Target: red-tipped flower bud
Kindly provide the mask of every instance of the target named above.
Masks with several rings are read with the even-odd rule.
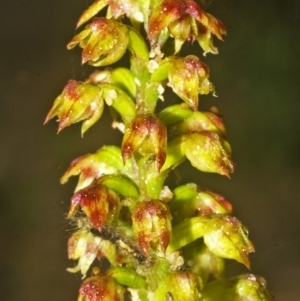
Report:
[[[78,191],[74,194],[71,200],[71,206],[67,217],[72,217],[77,211],[80,206],[89,219],[91,223],[97,230],[101,231],[104,222],[109,223],[116,219],[118,216],[120,208],[120,203],[118,195],[113,191],[100,184],[96,183]]]
[[[201,300],[201,293],[202,281],[197,275],[190,271],[177,271],[175,272],[171,272],[159,286],[154,296],[153,301],[167,300],[180,301],[196,301]]]
[[[82,57],[82,64],[89,62],[90,65],[97,66],[106,66],[116,62],[122,57],[126,50],[129,42],[128,31],[127,27],[114,19],[98,18],[94,18],[92,22],[86,26],[86,28],[72,39],[67,46],[68,49],[71,49],[78,45],[83,48]]]
[[[156,160],[158,170],[160,170],[165,161],[166,157],[167,137],[167,133],[166,129],[164,125],[155,115],[151,114],[141,114],[136,116],[126,129],[125,132],[122,144],[122,156],[124,161],[131,157],[135,151],[144,156],[154,155]]]
[[[133,229],[135,233],[138,245],[145,254],[148,255],[150,247],[157,249],[159,246],[161,251],[165,252],[171,238],[172,229],[171,228],[171,216],[167,207],[161,202],[157,200],[150,200],[146,201],[138,202],[134,208],[132,213]]]
[[[78,301],[123,301],[124,297],[125,289],[114,280],[111,276],[101,275],[95,272],[94,271],[94,275],[86,279],[82,284],[80,288],[79,293]]]
[[[205,52],[217,53],[217,48],[213,47],[212,35],[215,35],[218,39],[222,40],[222,35],[226,34],[226,30],[223,23],[201,9],[195,1],[187,0],[162,0],[155,8],[150,15],[149,24],[149,36],[152,47],[155,48],[164,29],[168,28],[169,32],[175,39],[175,51],[178,52],[185,41],[192,41],[197,40]]]
[[[84,120],[82,127],[82,134],[89,128],[101,117],[103,110],[104,106],[104,102],[102,96],[101,90],[98,86],[82,82],[78,82],[74,80],[69,80],[62,93],[56,99],[53,105],[46,118],[45,123],[47,122],[55,116],[59,117],[59,126],[58,130],[59,132],[66,127],[78,122]]]

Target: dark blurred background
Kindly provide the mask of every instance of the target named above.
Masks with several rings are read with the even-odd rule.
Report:
[[[55,98],[70,78],[83,79],[89,75],[89,68],[80,65],[80,51],[67,52],[65,46],[75,33],[75,24],[79,15],[91,2],[86,0],[16,1],[2,1],[0,8],[0,35],[1,39],[0,58],[1,80],[0,84],[1,118],[0,170],[1,196],[0,225],[1,242],[0,271],[0,300],[49,301],[76,300],[78,287],[81,281],[80,276],[67,273],[66,268],[74,264],[67,260],[66,245],[69,233],[65,217],[76,179],[64,186],[59,185],[59,179],[71,160],[80,155],[97,150],[103,144],[120,143],[121,134],[111,130],[109,112],[81,139],[79,125],[72,126],[56,136],[57,124],[53,121],[43,127],[43,121]],[[300,156],[299,152],[300,142],[300,81],[300,2],[279,0],[252,1],[246,0],[208,0],[206,10],[226,22],[228,33],[224,43],[217,43],[221,55],[203,57],[197,45],[192,49],[211,67],[211,78],[217,88],[218,98],[202,97],[200,105],[201,109],[216,105],[224,115],[237,169],[231,180],[221,176],[196,172],[187,164],[180,169],[182,183],[193,181],[227,197],[235,207],[235,214],[250,229],[250,236],[256,247],[256,253],[251,257],[252,272],[264,276],[277,301],[298,301],[300,296],[299,276],[300,272],[300,227],[299,223],[300,205]],[[228,262],[228,275],[247,272],[242,266],[233,262]],[[174,104],[177,100],[173,97],[166,101]]]

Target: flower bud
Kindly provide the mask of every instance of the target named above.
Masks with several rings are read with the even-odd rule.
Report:
[[[190,55],[183,58],[175,56],[167,58],[161,62],[159,66],[154,72],[151,79],[153,81],[163,81],[168,78],[168,86],[170,86],[175,94],[176,94],[188,104],[194,111],[198,111],[198,94],[207,94],[211,92],[213,93],[215,92],[214,87],[209,80],[209,70],[208,66],[199,60],[199,58],[193,55]]]
[[[74,123],[84,120],[82,127],[82,134],[96,122],[101,116],[103,111],[104,105],[104,101],[103,101],[100,88],[94,85],[81,82],[78,82],[74,80],[69,80],[62,93],[56,99],[53,105],[46,118],[45,123],[46,123],[55,116],[58,116],[59,120],[59,125],[58,132]]]
[[[91,23],[86,26],[86,28],[72,39],[67,46],[68,49],[71,49],[78,45],[83,48],[82,57],[82,64],[89,62],[90,65],[95,66],[106,66],[116,62],[123,56],[127,48],[129,41],[127,27],[114,19],[98,18],[94,18]]]
[[[119,148],[114,146],[104,146],[95,153],[93,154],[88,154],[77,158],[72,161],[67,170],[64,174],[61,179],[61,183],[63,184],[67,182],[71,176],[79,175],[79,179],[75,192],[90,185],[93,181],[97,179],[101,176],[107,174],[111,174],[119,172],[123,170],[124,168],[122,161],[121,153]]]
[[[157,169],[160,170],[165,161],[166,156],[167,138],[167,132],[165,127],[161,121],[153,114],[140,114],[134,118],[127,128],[126,128],[122,143],[122,156],[124,161],[131,157],[135,151],[144,156],[154,155],[156,160]]]
[[[250,252],[254,252],[254,246],[248,238],[248,232],[244,226],[235,217],[225,216],[217,216],[205,224],[204,242],[211,252],[212,252],[216,255],[224,258],[233,259],[245,265],[246,267],[250,268],[250,264],[248,256]]]
[[[150,200],[146,201],[138,202],[134,208],[132,213],[132,217],[133,229],[136,236],[137,242],[144,254],[149,255],[149,251],[150,247],[156,249],[159,247],[162,252],[165,252],[168,245],[171,239],[171,235],[172,231],[171,226],[171,216],[167,207],[161,202],[157,200]]]
[[[80,207],[88,217],[91,223],[97,230],[101,232],[102,227],[105,222],[109,224],[117,218],[119,213],[120,207],[120,203],[118,195],[113,191],[100,184],[96,183],[89,186],[76,192],[73,196],[71,200],[71,206],[68,214],[68,218],[74,216]]]
[[[174,196],[170,203],[170,210],[174,219],[173,224],[181,221],[189,217],[193,217],[198,215],[202,215],[221,214],[226,215],[231,214],[232,210],[232,206],[225,198],[218,194],[199,188],[196,184],[191,183],[189,184],[177,187],[174,191]]]
[[[196,301],[201,300],[201,290],[202,284],[201,280],[197,275],[190,271],[177,271],[175,272],[171,272],[166,278],[159,286],[153,297],[153,301],[167,300],[178,301]]]
[[[231,152],[229,144],[215,133],[207,131],[203,131],[199,133],[193,133],[188,136],[185,142],[185,149],[186,156],[189,160],[193,166],[202,171],[207,172],[214,172],[229,177],[229,173],[232,173],[234,170],[234,164],[231,160]]]
[[[97,256],[99,251],[101,241],[101,237],[95,237],[89,231],[81,230],[72,234],[68,241],[68,255],[69,259],[75,260],[79,259],[78,263],[76,267],[66,269],[70,272],[75,273],[80,270],[84,278],[86,273],[93,262]]]
[[[226,30],[223,23],[201,9],[195,1],[187,0],[163,0],[155,7],[150,15],[149,24],[149,37],[152,48],[155,48],[164,29],[168,28],[169,32],[175,39],[175,54],[179,51],[182,45],[186,41],[192,41],[197,40],[205,52],[217,53],[217,49],[213,46],[212,39],[212,35],[215,35],[218,39],[222,40],[222,35],[226,34]]]
[[[102,275],[94,273],[94,275],[86,279],[82,284],[80,288],[79,293],[78,301],[123,301],[124,297],[125,289],[120,285],[110,276]]]
[[[169,84],[173,91],[189,105],[194,111],[198,110],[198,94],[207,94],[211,92],[215,93],[214,87],[208,78],[209,76],[209,70],[207,66],[203,63],[195,56],[191,55],[184,58],[171,58],[171,64],[169,76]]]

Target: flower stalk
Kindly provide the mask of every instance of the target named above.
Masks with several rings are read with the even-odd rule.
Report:
[[[71,49],[77,46],[82,48],[82,64],[89,64],[97,69],[84,82],[70,80],[55,101],[46,118],[46,122],[57,116],[59,123],[58,132],[73,124],[82,121],[82,135],[94,125],[101,116],[105,105],[110,107],[117,117],[112,124],[124,133],[120,146],[104,146],[94,153],[85,155],[73,160],[60,181],[65,184],[71,176],[78,176],[79,180],[72,197],[68,218],[76,222],[77,228],[68,241],[68,258],[78,261],[77,267],[67,269],[71,272],[80,272],[85,279],[80,287],[78,301],[122,301],[128,297],[134,301],[204,301],[235,300],[271,301],[274,297],[267,291],[265,279],[250,273],[229,279],[223,279],[226,258],[236,260],[250,269],[249,254],[255,251],[246,228],[232,213],[232,204],[221,195],[199,187],[197,183],[189,183],[176,187],[169,187],[164,183],[170,172],[186,160],[199,171],[214,173],[229,177],[235,167],[231,157],[231,148],[226,137],[226,131],[220,112],[214,107],[209,111],[199,111],[199,96],[216,92],[211,80],[209,67],[195,55],[180,56],[182,45],[186,43],[198,42],[204,53],[218,54],[218,50],[214,45],[214,37],[222,41],[227,30],[222,22],[204,11],[195,0],[96,0],[83,13],[77,24],[78,28],[89,22],[69,43],[67,48]],[[178,104],[170,104],[164,95],[167,87],[178,97]],[[128,67],[116,67],[116,63],[123,57],[126,52],[129,56]],[[110,265],[106,270],[100,270],[102,257],[107,259]],[[157,104],[164,99],[164,108],[158,111]],[[106,8],[106,17],[96,15]]]

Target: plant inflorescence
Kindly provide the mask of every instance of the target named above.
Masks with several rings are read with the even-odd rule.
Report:
[[[113,115],[113,126],[124,134],[121,146],[104,145],[95,153],[82,156],[73,161],[61,179],[63,184],[72,176],[79,176],[79,180],[72,198],[68,218],[76,223],[76,230],[68,240],[68,257],[78,261],[76,266],[67,270],[81,273],[85,279],[80,287],[78,301],[119,301],[129,298],[135,301],[238,301],[247,300],[264,301],[273,300],[264,279],[253,274],[246,274],[228,279],[223,278],[224,259],[234,259],[249,268],[250,264],[248,256],[254,249],[244,225],[232,215],[232,205],[224,197],[192,183],[170,188],[165,182],[170,172],[187,159],[197,170],[228,176],[234,171],[230,146],[226,139],[226,132],[220,112],[214,107],[208,111],[199,111],[198,96],[210,93],[215,94],[215,89],[209,78],[210,72],[208,66],[195,55],[179,56],[184,43],[197,42],[206,55],[219,53],[213,42],[214,37],[222,40],[227,30],[222,22],[204,11],[197,2],[190,0],[96,0],[80,17],[77,27],[89,22],[68,44],[68,50],[78,46],[82,49],[82,62],[98,68],[84,81],[70,80],[55,101],[46,118],[46,122],[55,117],[59,120],[59,131],[72,124],[82,121],[82,135],[101,117],[105,104]],[[165,89],[170,89],[181,100],[171,106],[165,96]],[[126,53],[129,58],[128,68],[115,65]],[[100,270],[99,263],[104,258],[110,263],[108,268]],[[156,103],[164,101],[164,108],[158,111]],[[107,13],[105,17],[94,17],[103,10]]]

